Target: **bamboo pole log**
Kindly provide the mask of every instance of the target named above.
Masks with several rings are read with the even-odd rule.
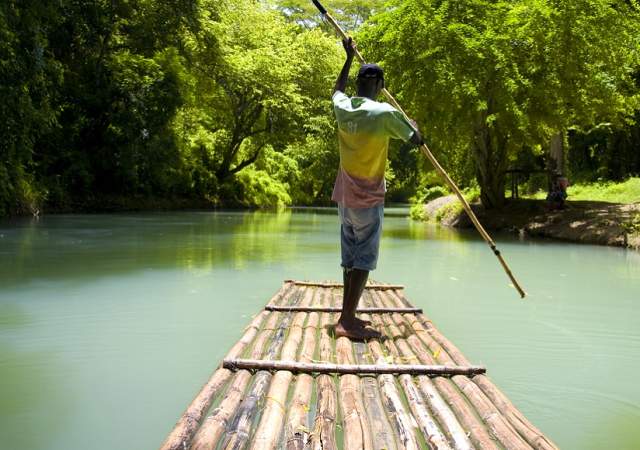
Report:
[[[473,406],[488,428],[491,434],[497,439],[507,448],[512,449],[528,449],[532,448],[517,432],[508,421],[470,378],[460,375],[452,376],[452,380]],[[434,332],[434,328],[430,329],[428,333],[419,321],[415,321],[412,325],[414,331],[422,344],[426,346],[434,355],[435,360],[446,365],[455,365],[454,361],[440,344],[434,340],[430,333]]]
[[[238,450],[243,448],[247,445],[255,418],[259,412],[259,404],[264,398],[267,389],[272,378],[272,374],[266,371],[261,371],[254,376],[254,382],[248,394],[241,403],[228,429],[222,444],[222,449],[229,450]],[[288,328],[292,318],[290,314],[282,314],[283,318],[280,322],[266,353],[266,358],[274,358],[280,351],[283,345],[284,337]],[[290,297],[290,302],[295,304],[300,301],[301,291],[294,291],[294,295]]]
[[[252,378],[252,373],[247,370],[237,372],[230,388],[220,404],[205,420],[195,435],[192,442],[191,449],[196,450],[205,450],[214,449],[222,435],[228,426],[230,421],[244,397],[244,394]],[[264,328],[256,339],[251,352],[251,357],[258,357],[262,356],[266,342],[272,334],[280,317],[278,313],[270,315]]]
[[[556,450],[559,448],[527,419],[491,381],[487,376],[480,376],[477,380],[474,376],[473,381],[496,406],[501,412],[533,448],[540,450]]]
[[[378,449],[397,450],[396,443],[392,429],[384,409],[380,395],[376,378],[373,376],[363,376],[361,379],[362,387],[363,403],[369,419],[372,441],[374,448]],[[366,344],[362,343],[355,343],[356,358],[357,364],[367,364],[370,360]]]
[[[534,448],[544,450],[550,450],[557,449],[557,446],[549,439],[522,414],[506,397],[488,377],[483,376],[476,381],[475,377],[471,380],[494,406],[508,422],[528,444]],[[433,338],[446,352],[450,356],[453,363],[463,362],[467,360],[457,347],[453,344],[434,327],[430,332]]]
[[[333,329],[336,321],[336,314],[326,313],[320,317],[320,331],[319,350],[320,362],[330,363],[334,358],[332,338],[329,334],[330,329]],[[330,294],[327,289],[321,289],[321,306],[326,307],[332,306],[331,304],[332,300],[329,296]]]
[[[336,389],[333,377],[326,375],[320,375],[317,379],[317,411],[313,431],[311,435],[311,450],[333,450],[337,449],[335,433],[336,413],[337,408],[336,403]]]
[[[181,450],[188,447],[204,415],[211,405],[213,399],[231,377],[232,372],[226,369],[221,368],[215,371],[182,415],[160,448],[160,450]],[[230,350],[227,355],[228,358],[238,358],[255,337],[263,321],[270,314],[262,312],[255,317],[241,338]],[[294,284],[286,282],[268,303],[277,305]]]
[[[508,399],[492,381],[484,375],[480,375],[480,378],[473,377],[472,381],[478,386],[507,420],[512,427],[526,440],[528,444],[537,449],[546,450],[550,450],[557,449],[557,446],[532,424],[526,418]],[[464,364],[469,362],[460,350],[439,331],[426,316],[422,315],[413,316],[405,315],[405,320],[410,321],[419,320],[423,326],[427,329],[433,338],[446,352],[456,364]],[[389,296],[396,301],[391,306],[402,307],[412,307],[411,303],[398,291],[392,291]]]
[[[342,307],[326,307],[310,306],[306,307],[300,306],[294,307],[267,305],[264,310],[270,311],[291,312],[333,312],[337,313],[342,311]],[[419,308],[357,308],[356,313],[376,314],[389,313],[421,313],[424,311]]]
[[[410,450],[420,448],[416,434],[417,425],[414,419],[406,410],[402,402],[401,397],[393,376],[388,374],[378,375],[378,382],[385,409],[395,434],[396,442],[398,448]],[[367,343],[372,357],[376,361],[384,361],[386,356],[382,346],[378,340],[371,340]],[[367,319],[371,319],[371,316],[363,316]],[[367,294],[363,296],[367,299]]]
[[[488,377],[482,375],[476,381],[476,376],[472,380],[493,403],[510,424],[532,447],[544,450],[550,450],[557,449],[557,446],[549,439],[523,415]],[[468,360],[459,349],[440,332],[426,316],[422,315],[418,315],[414,317],[405,314],[406,321],[410,321],[418,319],[431,334],[436,341],[451,357],[456,364],[465,364]],[[402,307],[412,307],[411,303],[399,291],[392,291],[390,296],[396,300],[393,306]]]
[[[346,374],[339,377],[339,397],[342,416],[344,435],[343,448],[346,450],[369,450],[373,449],[370,434],[370,429],[364,407],[362,403],[360,379],[357,375]],[[336,356],[338,363],[353,365],[354,361],[351,342],[347,337],[339,337],[336,341]]]
[[[462,376],[456,376],[451,379],[465,395],[478,412],[479,415],[488,426],[491,432],[506,448],[513,449],[530,449],[532,448],[517,432],[477,386],[469,378]]]
[[[408,401],[409,406],[413,414],[429,448],[436,450],[447,450],[451,448],[447,440],[429,411],[426,402],[415,385],[411,376],[407,375],[400,375],[399,380]],[[372,319],[380,326],[386,326],[391,338],[385,341],[385,346],[395,360],[409,359],[418,360],[407,347],[402,334],[398,327],[393,323],[388,315],[381,316],[377,316]],[[377,303],[381,303],[383,297],[376,293],[371,292],[370,296],[377,299]],[[471,448],[470,444],[467,439],[467,446],[463,448],[467,450]],[[398,346],[402,347],[406,352],[403,356]],[[423,376],[418,378],[427,378]]]
[[[336,408],[336,389],[333,376],[322,374],[316,378],[317,396],[316,411],[313,430],[311,434],[311,450],[333,450],[337,449],[335,433],[337,409]],[[323,313],[320,319],[320,332],[319,353],[321,361],[331,361],[333,354],[332,341],[328,331],[328,327],[333,324],[334,314]],[[327,293],[324,289],[322,292],[322,306],[329,306],[330,300]]]
[[[235,374],[235,376],[221,403],[205,420],[203,424],[198,430],[193,439],[190,449],[195,450],[209,450],[214,449],[219,440],[226,428],[237,407],[243,399],[245,391],[252,377],[252,373],[248,371],[244,370]]]
[[[287,420],[284,432],[284,441],[286,450],[302,450],[307,442],[310,431],[307,427],[307,420],[310,407],[313,383],[314,380],[312,376],[307,374],[300,374],[297,377],[293,392]]]
[[[314,282],[294,280],[285,280],[285,283],[292,283],[301,286],[308,286],[326,288],[342,288],[344,284],[335,282]],[[378,289],[382,290],[395,289],[404,289],[404,285],[392,285],[382,284],[368,283],[365,287],[365,289]]]
[[[475,408],[470,404],[464,395],[458,388],[452,380],[444,377],[437,377],[427,382],[422,379],[419,381],[421,389],[432,400],[432,404],[436,404],[440,397],[445,400],[449,408],[454,412],[457,419],[460,422],[464,429],[468,431],[470,440],[475,447],[482,450],[497,450],[499,447],[494,439],[490,434],[486,424],[482,420]],[[426,349],[416,336],[411,336],[408,341],[422,362],[432,360],[431,354]],[[440,420],[445,421],[445,408],[437,408]]]
[[[313,377],[308,374],[299,374],[296,379],[284,433],[284,442],[287,450],[302,450],[306,444],[309,433],[307,426],[307,420],[311,398],[313,382]],[[310,362],[313,360],[316,344],[316,337],[319,321],[319,313],[313,312],[308,315],[307,322],[305,326],[303,341],[299,359],[302,362]],[[319,291],[315,290],[314,302],[319,301]]]
[[[420,389],[430,408],[446,433],[450,437],[453,444],[456,449],[472,449],[473,446],[466,432],[456,416],[452,411],[438,392],[432,380],[428,377],[424,376],[417,376],[416,380]],[[397,350],[401,354],[395,356],[411,361],[424,362],[425,360],[413,350],[415,350],[408,341],[409,338],[414,337],[410,333],[406,340],[403,336],[407,335],[407,329],[401,334],[399,326],[405,325],[400,314],[394,314],[391,319],[385,315],[385,321],[394,337]],[[388,305],[392,300],[384,295],[379,295],[382,303]],[[463,401],[461,397],[456,400]],[[470,411],[466,413],[474,415]],[[486,436],[490,442],[488,434]]]
[[[382,396],[388,416],[390,416],[399,440],[399,447],[405,449],[410,450],[419,448],[418,442],[415,433],[416,424],[414,419],[408,414],[403,404],[393,376],[391,375],[378,375],[378,381]],[[384,358],[384,355],[378,342],[372,340],[370,347],[377,358]]]
[[[251,445],[251,450],[271,450],[276,448],[286,413],[285,406],[290,385],[293,375],[290,371],[279,371],[273,376],[266,400],[261,419],[254,435]],[[307,314],[303,312],[298,312],[293,317],[286,340],[282,348],[281,359],[294,359],[298,352],[302,339],[303,327]],[[300,306],[306,306],[312,303],[314,291],[310,288],[302,288],[306,290]]]
[[[479,449],[486,450],[496,450],[499,448],[474,408],[473,409],[464,396],[450,379],[442,377],[437,377],[427,382],[421,379],[419,382],[422,390],[431,400],[433,405],[437,404],[439,396],[443,398],[454,413],[456,417],[464,428],[469,431],[469,437],[474,446]],[[411,335],[407,340],[409,344],[422,363],[434,363],[433,355],[429,352],[421,341],[415,335]],[[445,417],[447,413],[445,408],[433,406],[441,422],[448,421]]]
[[[476,448],[484,450],[497,450],[499,447],[489,433],[485,425],[463,395],[449,378],[437,377],[432,379],[419,379],[420,387],[432,404],[434,411],[441,423],[447,423],[454,427],[453,423],[457,420],[469,434],[470,440]],[[436,363],[433,356],[418,337],[413,333],[408,333],[407,342],[421,363],[428,364]],[[410,325],[417,320],[415,315],[403,315],[403,319]],[[439,397],[446,401],[448,408],[441,407]],[[449,408],[455,413],[455,419],[450,419]]]
[[[524,441],[507,421],[474,383],[469,378],[462,376],[455,376],[451,379],[457,387],[466,397],[469,402],[483,421],[492,435],[508,448],[530,448],[530,446]],[[432,353],[434,361],[450,365],[455,364],[446,350],[442,348],[422,326],[419,322],[414,322],[413,325],[414,330],[419,340],[415,345],[423,345]]]
[[[480,366],[458,366],[452,365],[390,364],[385,362],[365,365],[355,364],[321,363],[304,363],[292,360],[266,360],[244,359],[225,359],[222,366],[231,370],[288,371],[295,373],[308,373],[350,375],[379,374],[400,374],[440,376],[473,375],[484,373],[487,368]]]

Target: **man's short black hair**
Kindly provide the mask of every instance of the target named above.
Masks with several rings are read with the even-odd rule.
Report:
[[[362,81],[366,80],[375,79],[381,79],[384,83],[384,72],[382,68],[376,64],[364,64],[360,67],[357,78]]]

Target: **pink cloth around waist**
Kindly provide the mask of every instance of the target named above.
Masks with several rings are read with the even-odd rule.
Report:
[[[332,200],[340,204],[349,208],[368,208],[382,204],[384,204],[384,200],[386,188],[384,178],[376,180],[365,179],[351,176],[340,167],[337,175],[332,196]]]

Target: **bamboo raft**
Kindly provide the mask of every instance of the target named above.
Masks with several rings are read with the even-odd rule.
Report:
[[[281,449],[344,450],[459,449],[554,449],[558,448],[524,417],[484,373],[484,367],[471,365],[462,353],[436,329],[428,318],[405,298],[402,285],[368,284],[360,302],[359,317],[371,321],[384,337],[359,344],[343,337],[335,339],[332,332],[342,301],[342,284],[287,281],[279,291],[253,320],[182,416],[163,444],[161,450],[194,449]]]

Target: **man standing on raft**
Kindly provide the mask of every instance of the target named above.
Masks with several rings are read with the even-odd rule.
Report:
[[[386,189],[384,178],[389,138],[400,139],[418,146],[422,144],[422,139],[414,124],[407,122],[402,113],[388,104],[375,101],[384,86],[384,74],[382,69],[374,64],[365,64],[360,68],[356,82],[357,96],[350,98],[344,94],[355,52],[355,43],[349,38],[343,42],[347,57],[334,89],[333,101],[338,127],[340,165],[331,200],[337,202],[341,224],[341,250],[344,286],[342,313],[335,327],[336,335],[358,340],[380,337],[380,333],[366,326],[371,324],[355,317],[356,308],[367,281],[369,271],[376,269],[383,218],[384,197]]]

